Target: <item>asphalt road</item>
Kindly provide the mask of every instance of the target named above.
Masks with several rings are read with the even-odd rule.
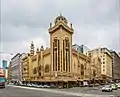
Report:
[[[91,94],[104,95],[116,95],[114,96],[119,95],[120,97],[120,89],[114,90],[112,91],[114,92],[102,92],[101,88],[102,90],[102,86],[99,87],[76,87],[68,89],[63,89],[63,91],[67,91],[72,92],[70,91],[74,92],[87,94]]]
[[[64,89],[43,89],[26,87],[16,86],[8,86],[4,89],[0,89],[0,97],[115,97],[117,96],[113,96],[111,95],[116,95],[117,92],[120,93],[120,90],[114,91],[110,93],[110,92],[103,93],[101,94],[102,93],[98,90],[86,88],[82,89],[78,87],[79,88]],[[97,92],[98,91],[100,92]]]

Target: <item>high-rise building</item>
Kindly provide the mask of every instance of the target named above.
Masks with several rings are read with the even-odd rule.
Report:
[[[99,48],[92,50],[88,52],[89,57],[90,56],[99,57],[101,61],[101,73],[104,81],[111,81],[112,79],[112,57],[109,50],[106,48]]]
[[[81,53],[85,54],[86,55],[89,53],[87,52],[91,50],[87,47],[88,46],[82,45],[78,46],[80,45],[77,44],[75,44],[71,47]]]
[[[25,53],[19,54],[21,53],[17,53],[11,60],[12,76],[12,80],[15,81],[21,81],[22,79],[22,60],[25,56],[26,54]]]
[[[19,81],[20,79],[20,53],[17,53],[11,60],[12,74],[12,80],[15,81]]]
[[[2,67],[3,69],[7,69],[7,61],[6,60],[2,60]]]
[[[120,80],[120,58],[116,52],[111,50],[110,52],[112,56],[112,71],[113,69],[112,76],[113,80],[116,81]]]

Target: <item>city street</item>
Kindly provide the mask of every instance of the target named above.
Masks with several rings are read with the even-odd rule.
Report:
[[[4,89],[0,89],[0,97],[119,97],[114,95],[120,95],[120,90],[116,90],[112,92],[100,92],[102,91],[96,88],[86,87],[83,88],[79,87],[78,87],[67,89],[52,89],[36,88],[29,87],[13,86],[6,86],[6,88]]]

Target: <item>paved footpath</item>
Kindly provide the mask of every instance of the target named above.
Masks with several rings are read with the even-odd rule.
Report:
[[[4,89],[0,90],[0,97],[117,97],[113,95],[105,95],[91,94],[87,94],[78,92],[70,91],[63,90],[53,89],[38,88],[27,87],[17,86],[8,85],[10,86],[8,86]]]

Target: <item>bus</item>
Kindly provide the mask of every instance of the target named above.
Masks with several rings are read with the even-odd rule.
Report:
[[[0,73],[0,88],[5,88],[5,81],[6,83],[4,75],[1,71]]]

